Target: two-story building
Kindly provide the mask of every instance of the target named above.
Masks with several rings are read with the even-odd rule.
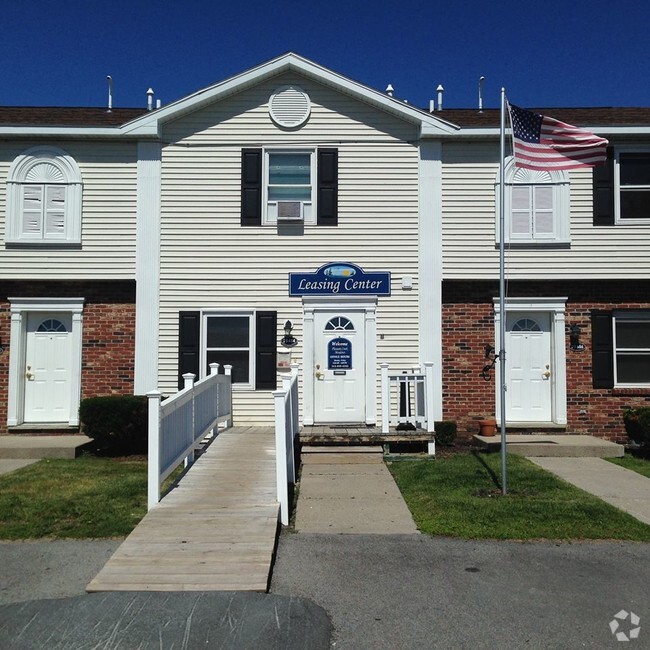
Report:
[[[457,419],[462,434],[475,433],[475,420],[498,412],[495,373],[484,373],[486,344],[499,346],[497,188],[500,173],[498,111],[447,110],[428,113],[292,54],[287,54],[157,110],[0,108],[0,344],[0,373],[6,378],[0,399],[1,432],[77,427],[79,399],[92,395],[177,389],[182,373],[206,374],[210,362],[232,365],[235,420],[240,424],[271,424],[274,390],[287,362],[301,364],[300,403],[302,425],[349,423],[372,426],[381,422],[379,363],[403,370],[434,362],[435,419]],[[592,129],[611,140],[611,161],[603,168],[566,173],[527,172],[505,163],[507,234],[507,422],[515,430],[583,432],[615,438],[623,434],[621,414],[626,405],[650,400],[650,126],[650,109],[558,109],[552,116]]]

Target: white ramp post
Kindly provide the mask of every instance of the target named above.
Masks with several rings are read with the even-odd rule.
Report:
[[[287,482],[295,485],[294,450],[294,437],[295,433],[294,429],[293,406],[294,396],[292,390],[292,377],[282,376],[282,390],[286,393],[285,410],[285,436],[286,450]]]
[[[289,521],[289,516],[287,464],[286,432],[285,411],[285,391],[273,391],[275,410],[275,432],[276,454],[276,479],[277,497],[280,504],[280,517],[282,525],[288,525]]]
[[[161,393],[156,390],[147,393],[148,403],[148,511],[160,501],[160,475],[161,471],[160,462],[160,413]]]
[[[427,427],[427,432],[433,434],[435,433],[434,396],[434,381],[433,362],[425,362],[425,408]],[[429,455],[435,456],[435,439],[433,435],[428,443],[428,451]]]
[[[230,428],[233,426],[232,401],[232,365],[228,364],[224,364],[224,373],[229,379],[227,394],[228,394],[229,406],[228,412],[229,414],[229,418],[225,424],[226,428]]]
[[[186,443],[189,443],[194,440],[194,428],[195,424],[194,409],[194,395],[192,395],[192,417],[191,430],[186,433]],[[182,375],[184,382],[184,390],[193,389],[194,385],[195,375],[192,373],[186,373]],[[194,449],[192,449],[189,455],[184,458],[184,467],[187,468],[193,463],[194,457]]]
[[[389,364],[384,362],[380,364],[381,372],[382,411],[382,433],[387,434],[389,433],[390,414],[390,386],[388,376],[388,372]]]

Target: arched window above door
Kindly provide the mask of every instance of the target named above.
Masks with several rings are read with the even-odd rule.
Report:
[[[338,316],[333,318],[328,321],[325,327],[325,331],[352,331],[355,329],[353,323],[347,318],[342,316]]]

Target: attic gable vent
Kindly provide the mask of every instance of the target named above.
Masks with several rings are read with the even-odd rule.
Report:
[[[303,125],[309,117],[311,106],[309,97],[301,88],[294,86],[284,86],[277,89],[271,96],[269,102],[269,112],[272,119],[275,123],[282,127],[289,128],[295,128]]]

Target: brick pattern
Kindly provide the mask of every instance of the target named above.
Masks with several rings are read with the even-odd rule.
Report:
[[[133,388],[135,339],[135,283],[126,281],[104,282],[16,282],[0,283],[0,338],[4,351],[0,357],[0,435],[9,433],[6,426],[7,412],[7,391],[9,367],[10,306],[7,297],[84,297],[82,348],[82,378],[81,389],[82,399],[86,397],[116,394],[132,394]]]
[[[596,389],[592,387],[591,366],[591,309],[608,310],[622,308],[650,309],[650,281],[623,282],[617,281],[524,282],[509,282],[507,294],[511,297],[559,296],[568,297],[566,313],[567,405],[567,433],[588,434],[619,442],[627,442],[622,416],[623,410],[633,405],[650,405],[650,389]],[[458,421],[459,436],[467,438],[478,432],[478,420],[495,414],[495,383],[498,379],[498,364],[490,374],[489,382],[479,375],[486,362],[484,355],[485,344],[494,342],[493,299],[498,296],[498,282],[450,281],[443,283],[442,343],[443,347],[443,419]],[[581,340],[586,349],[580,352],[569,349],[569,326],[575,324],[581,327]],[[532,432],[528,429],[514,432]],[[553,428],[552,433],[561,433]]]

